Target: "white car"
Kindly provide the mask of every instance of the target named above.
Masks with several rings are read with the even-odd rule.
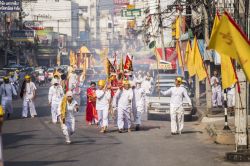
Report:
[[[165,119],[167,119],[170,113],[170,96],[165,96],[160,93],[161,90],[165,91],[166,90],[176,85],[173,83],[166,83],[168,84],[163,84],[157,85],[155,86],[153,91],[149,97],[148,98],[148,103],[147,107],[148,113],[148,120]],[[188,119],[191,119],[193,114],[194,114],[194,110],[193,106],[190,106],[187,100],[184,98],[183,104],[184,112],[185,116],[188,116]]]

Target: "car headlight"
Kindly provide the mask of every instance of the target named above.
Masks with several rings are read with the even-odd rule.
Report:
[[[151,107],[158,107],[162,104],[158,103],[153,103],[152,102]]]

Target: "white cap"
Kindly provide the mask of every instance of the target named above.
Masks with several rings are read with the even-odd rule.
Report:
[[[72,97],[73,95],[72,91],[67,91],[66,96],[67,97],[71,96]]]

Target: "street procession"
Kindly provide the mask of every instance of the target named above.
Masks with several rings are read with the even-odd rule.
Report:
[[[168,165],[179,166],[248,166],[250,159],[250,122],[250,87],[250,5],[249,0],[109,0],[5,0],[0,2],[0,166],[64,166],[95,165],[108,166],[164,166]]]

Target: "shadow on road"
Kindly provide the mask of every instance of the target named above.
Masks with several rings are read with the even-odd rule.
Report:
[[[7,149],[9,145],[13,144],[13,142],[17,143],[18,142],[29,139],[33,138],[35,136],[32,134],[24,134],[27,133],[31,133],[35,131],[36,131],[38,130],[34,130],[25,132],[11,133],[4,133],[3,136],[4,140],[3,138],[3,144],[6,149],[7,146]]]
[[[74,162],[77,162],[77,160],[62,160],[60,161],[7,161],[5,162],[5,166],[43,166],[56,164],[61,163],[61,164],[65,163],[69,163],[70,164],[68,165],[72,165],[70,163]]]

